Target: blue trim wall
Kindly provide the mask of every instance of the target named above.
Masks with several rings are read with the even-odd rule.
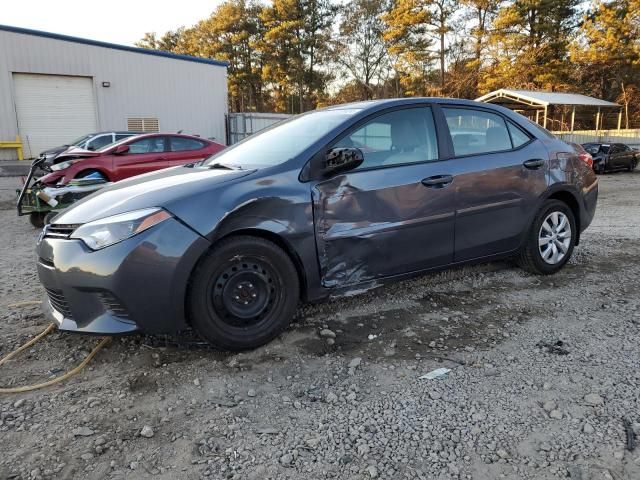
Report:
[[[64,35],[36,30],[4,25],[0,25],[0,31],[4,31],[47,38],[64,41],[118,50],[136,53],[156,56],[207,64],[224,67],[229,66],[228,62],[211,59],[195,57],[187,55],[176,54],[162,51],[122,45]]]

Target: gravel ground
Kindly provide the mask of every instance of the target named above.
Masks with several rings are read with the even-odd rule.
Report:
[[[598,214],[567,267],[554,277],[534,277],[505,262],[478,265],[407,281],[352,298],[300,309],[295,322],[280,338],[260,349],[244,354],[226,354],[174,343],[192,339],[188,333],[176,338],[134,336],[116,339],[81,374],[57,386],[25,394],[0,396],[0,478],[105,478],[362,479],[375,478],[398,479],[640,479],[640,447],[628,452],[623,417],[640,433],[640,299],[637,292],[640,269],[640,172],[602,176]],[[38,299],[43,295],[34,270],[34,244],[37,233],[24,218],[16,218],[11,200],[16,179],[2,178],[0,182],[0,219],[2,223],[0,261],[5,276],[1,286],[0,356],[14,349],[47,326],[38,306],[10,307],[15,302]],[[56,332],[0,369],[2,387],[30,384],[60,375],[84,358],[99,339]],[[420,376],[442,366],[452,371],[431,381]]]

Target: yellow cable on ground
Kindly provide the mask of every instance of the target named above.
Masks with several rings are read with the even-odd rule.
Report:
[[[20,393],[35,390],[59,383],[75,375],[81,371],[101,349],[111,341],[111,337],[103,337],[102,339],[83,361],[75,368],[61,376],[43,383],[26,386],[10,388],[0,388],[0,394]],[[6,356],[0,360],[0,366],[18,354],[32,345],[55,329],[55,324],[51,323],[46,329],[31,340]]]

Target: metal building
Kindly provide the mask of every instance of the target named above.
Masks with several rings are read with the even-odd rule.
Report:
[[[0,142],[14,141],[19,134],[26,158],[37,156],[44,149],[67,143],[87,133],[108,130],[122,130],[176,132],[180,130],[225,143],[225,116],[227,112],[227,95],[226,62],[119,45],[38,31],[0,25]],[[0,159],[16,159],[16,150],[0,149]]]

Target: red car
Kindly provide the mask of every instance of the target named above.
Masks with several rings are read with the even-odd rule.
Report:
[[[90,176],[94,178],[103,178],[107,181],[114,182],[137,175],[165,168],[196,162],[216,153],[225,148],[223,145],[199,137],[177,134],[144,134],[131,137],[109,145],[97,151],[91,151],[78,148],[69,150],[56,158],[56,164],[49,167],[52,172],[40,178],[38,182],[44,185],[63,185],[75,178],[82,178]]]

